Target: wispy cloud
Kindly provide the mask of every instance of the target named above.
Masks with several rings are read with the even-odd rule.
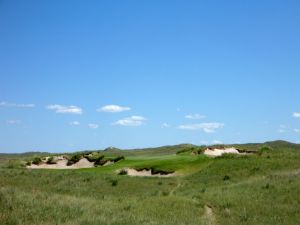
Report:
[[[161,126],[161,128],[169,128],[170,126],[171,125],[167,123],[163,123]]]
[[[300,112],[294,112],[292,116],[295,118],[300,118]]]
[[[76,121],[71,121],[69,124],[73,126],[77,126],[80,125],[80,122]]]
[[[89,125],[88,123],[88,127],[92,129],[98,129],[99,127],[99,125],[94,123],[90,123]]]
[[[294,132],[299,133],[300,133],[300,129],[294,129]]]
[[[199,114],[190,114],[185,116],[186,119],[190,119],[197,120],[206,118],[206,116]]]
[[[147,119],[141,116],[130,116],[132,117],[128,117],[117,121],[113,123],[113,125],[128,126],[140,126],[144,124]]]
[[[214,133],[216,130],[224,127],[224,124],[222,123],[215,122],[211,123],[207,123],[193,124],[181,125],[178,127],[179,129],[188,130],[202,130],[207,133]]]
[[[102,112],[115,113],[126,111],[130,111],[131,109],[132,108],[123,106],[115,105],[107,105],[105,106],[104,106],[100,108],[97,109],[98,112]]]
[[[19,120],[7,120],[6,123],[12,125],[19,124],[22,122]]]
[[[35,104],[24,104],[12,103],[3,101],[1,102],[0,103],[0,107],[11,107],[26,108],[31,108],[35,107]]]
[[[67,114],[82,114],[83,112],[83,110],[79,107],[71,105],[72,106],[67,106],[55,104],[56,105],[49,105],[46,107],[47,109],[55,111],[56,113]]]

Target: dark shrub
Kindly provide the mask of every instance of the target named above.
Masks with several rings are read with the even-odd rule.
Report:
[[[95,162],[98,161],[100,161],[104,159],[104,155],[99,155],[99,156],[95,158]]]
[[[112,180],[110,181],[112,186],[117,186],[118,184],[118,180]]]
[[[123,169],[119,172],[119,175],[127,175],[128,174],[127,170]]]
[[[223,177],[224,182],[225,181],[230,180],[230,176],[226,175]]]
[[[174,173],[174,171],[168,170],[163,170],[152,168],[150,168],[152,175],[158,175],[156,174],[162,175],[166,175]]]
[[[25,166],[26,165],[27,166],[31,166],[33,164],[31,163],[33,162],[30,161],[26,162]]]
[[[32,164],[38,165],[42,163],[42,162],[41,158],[37,157],[33,159]]]
[[[95,166],[102,166],[108,162],[108,160],[104,159],[100,159],[96,161],[95,162]]]
[[[125,157],[123,156],[119,156],[111,160],[112,161],[115,163],[125,159]]]

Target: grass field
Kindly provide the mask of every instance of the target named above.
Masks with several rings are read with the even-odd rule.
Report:
[[[264,145],[270,146],[272,150],[256,154],[244,156],[235,156],[229,155],[219,158],[209,158],[203,155],[175,154],[179,151],[188,145],[171,146],[154,149],[124,151],[116,149],[107,150],[102,154],[111,155],[123,155],[127,158],[112,166],[75,170],[31,170],[24,168],[18,168],[16,159],[23,159],[33,157],[33,153],[24,155],[0,155],[0,224],[39,225],[57,224],[72,225],[82,224],[109,225],[192,225],[211,224],[230,225],[234,224],[261,225],[295,225],[300,224],[300,145],[279,141],[262,144],[251,144],[239,146],[246,149],[257,150]],[[178,176],[168,178],[150,177],[133,177],[117,175],[116,171],[125,167],[136,168],[144,168],[149,167],[164,170],[176,171]]]

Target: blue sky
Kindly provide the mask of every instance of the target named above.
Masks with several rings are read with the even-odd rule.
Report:
[[[300,89],[300,1],[169,1],[42,1],[0,0],[0,152],[48,151],[56,152],[103,148],[110,146],[129,148],[185,143],[201,144],[258,142],[279,139],[300,143],[300,107],[299,103]]]

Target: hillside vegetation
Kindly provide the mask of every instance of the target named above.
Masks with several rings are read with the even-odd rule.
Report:
[[[256,153],[248,155],[235,155],[227,154],[217,158],[210,158],[202,154],[193,154],[201,146],[186,145],[168,146],[159,148],[128,150],[123,150],[111,148],[101,151],[93,151],[107,157],[125,156],[125,159],[111,166],[87,169],[69,170],[33,170],[22,167],[23,162],[39,157],[50,156],[46,153],[35,153],[15,155],[1,154],[0,183],[0,224],[15,224],[26,225],[41,224],[45,225],[49,224],[76,225],[80,224],[111,225],[204,225],[211,224],[230,225],[234,224],[257,225],[273,224],[278,225],[293,225],[300,224],[300,145],[281,141],[257,144],[233,145],[237,148]],[[176,171],[177,176],[165,178],[159,177],[132,177],[125,175],[118,175],[118,171],[124,168],[140,169],[149,168],[159,171]]]

